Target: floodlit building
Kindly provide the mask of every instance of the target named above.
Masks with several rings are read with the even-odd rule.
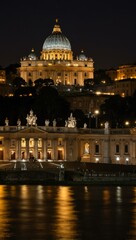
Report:
[[[5,70],[0,70],[0,84],[5,84],[6,80],[6,74]]]
[[[110,129],[108,122],[106,122],[103,129],[93,129],[89,128],[85,123],[83,128],[78,129],[76,126],[76,120],[72,113],[66,122],[64,127],[58,127],[55,118],[52,124],[47,118],[45,121],[45,126],[37,126],[37,118],[32,109],[26,118],[26,126],[22,126],[19,118],[17,122],[17,126],[10,126],[9,120],[5,118],[5,126],[0,126],[0,160],[4,162],[4,161],[9,160],[28,160],[32,158],[41,160],[46,161],[72,161],[101,163],[132,164],[136,164],[136,128],[131,129],[127,128],[123,129]]]
[[[36,56],[34,49],[33,48],[31,52],[28,56],[21,59],[21,66],[19,70],[21,76],[25,81],[29,83],[30,81],[34,82],[35,80],[40,78],[47,79],[53,79],[55,84],[59,84],[61,83],[65,85],[84,85],[84,80],[90,78],[92,79],[94,76],[94,63],[92,58],[86,57],[83,50],[81,52],[78,57],[74,59],[72,50],[70,42],[67,37],[63,34],[60,26],[57,19],[50,37],[49,35],[44,41],[40,57]]]
[[[130,79],[124,79],[116,81],[115,82],[113,88],[115,94],[118,94],[123,97],[129,96],[133,96],[136,92],[136,79],[128,78]]]
[[[131,78],[136,79],[136,65],[122,65],[120,66],[116,69],[110,69],[106,71],[106,73],[111,79],[116,81],[120,80],[127,79]]]

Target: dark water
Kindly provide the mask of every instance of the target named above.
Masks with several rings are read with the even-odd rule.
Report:
[[[72,186],[43,186],[39,185],[35,186],[21,185],[23,186],[0,186],[0,240],[12,239],[15,240],[59,240],[78,240],[82,239],[95,240],[97,239],[102,240],[136,240],[136,187],[114,187]]]

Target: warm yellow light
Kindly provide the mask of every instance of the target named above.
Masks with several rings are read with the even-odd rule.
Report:
[[[97,116],[99,114],[99,110],[95,110],[94,112]]]
[[[99,90],[97,93],[96,91],[96,95],[100,95],[101,93]]]
[[[126,121],[125,124],[127,126],[130,124],[129,121]]]

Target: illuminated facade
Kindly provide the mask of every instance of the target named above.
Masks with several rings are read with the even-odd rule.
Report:
[[[6,74],[5,70],[0,70],[0,84],[5,84],[6,80]]]
[[[70,161],[93,162],[107,163],[128,164],[136,164],[136,128],[131,129],[127,128],[123,129],[110,129],[108,123],[105,123],[104,129],[90,129],[84,123],[84,127],[79,129],[76,126],[76,119],[71,115],[66,122],[64,127],[58,127],[55,121],[49,125],[49,122],[45,121],[45,126],[37,126],[36,122],[37,118],[31,110],[31,114],[27,116],[27,122],[26,126],[21,126],[21,122],[19,119],[16,126],[10,126],[7,118],[5,121],[5,126],[0,127],[0,161],[13,160],[28,160],[31,158],[39,159],[45,161]]]
[[[111,69],[106,71],[106,73],[111,79],[116,81],[119,80],[127,79],[131,78],[136,79],[136,65],[123,65],[121,66],[120,66],[116,69]]]
[[[129,96],[133,96],[133,95],[136,91],[136,79],[124,79],[116,81],[115,82],[113,89],[114,87],[114,93],[117,94],[118,94],[123,97]]]
[[[21,60],[21,66],[19,70],[21,77],[27,82],[31,81],[34,83],[35,80],[40,78],[45,79],[49,78],[54,80],[55,85],[61,83],[65,85],[84,85],[84,80],[90,78],[92,79],[94,76],[94,69],[93,65],[94,65],[92,58],[87,58],[82,50],[79,55],[75,60],[73,57],[73,53],[71,49],[71,45],[67,37],[62,33],[58,20],[57,19],[53,29],[52,34],[45,39],[42,49],[40,58],[37,57],[33,48],[31,53],[26,57]]]

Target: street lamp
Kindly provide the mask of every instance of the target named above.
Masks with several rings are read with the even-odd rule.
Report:
[[[96,129],[98,126],[98,118],[99,110],[95,110],[94,113],[94,115],[96,119]]]
[[[129,121],[125,121],[125,126],[128,127],[129,127],[130,123]]]

